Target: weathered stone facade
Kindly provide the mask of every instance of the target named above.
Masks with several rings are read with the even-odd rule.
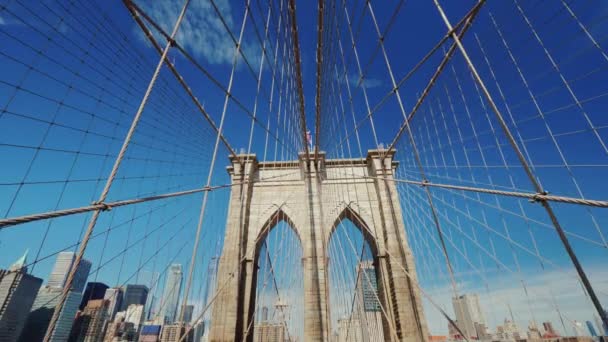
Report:
[[[394,153],[383,150],[370,150],[366,159],[348,159],[326,160],[324,153],[319,153],[319,158],[307,165],[305,155],[300,155],[299,161],[277,162],[258,162],[255,155],[240,155],[241,164],[234,157],[228,169],[233,181],[223,250],[219,265],[217,287],[220,292],[214,303],[210,337],[210,341],[251,341],[253,337],[253,316],[255,305],[257,258],[261,243],[270,230],[282,219],[294,229],[300,240],[303,252],[304,296],[304,341],[329,341],[331,334],[328,300],[329,292],[326,247],[333,231],[343,218],[348,218],[361,230],[372,249],[378,279],[379,297],[385,310],[383,323],[385,339],[392,341],[419,341],[427,339],[427,330],[418,289],[411,284],[415,279],[414,260],[407,242],[398,194],[394,182],[384,180],[392,178],[395,167],[393,160]],[[407,270],[413,279],[409,279],[403,269]]]

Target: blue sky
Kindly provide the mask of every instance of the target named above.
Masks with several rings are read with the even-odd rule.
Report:
[[[0,10],[0,158],[0,214],[8,217],[89,204],[97,199],[159,57],[120,2],[28,3],[9,1]],[[542,186],[552,194],[604,200],[608,189],[605,179],[608,155],[602,144],[608,138],[606,113],[606,5],[596,2],[509,1],[487,3],[462,41]],[[531,283],[554,284],[565,274],[575,286],[553,285],[558,299],[576,289],[574,272],[541,205],[521,200],[434,189],[433,196],[462,291],[480,291],[481,282],[514,301],[521,296],[518,278],[528,278]],[[462,57],[457,51],[410,125],[427,177],[434,182],[531,192],[532,187]],[[346,8],[354,29],[356,53],[367,77],[361,83],[341,3],[337,7],[342,26],[326,44],[326,61],[333,52],[339,76],[325,76],[336,92],[327,92],[324,104],[320,144],[330,157],[359,157],[378,143],[390,145],[404,119],[394,95],[373,114],[373,131],[364,95],[372,109],[393,88],[371,16],[363,1],[348,1]],[[195,188],[206,184],[216,135],[166,68],[163,69],[107,200],[123,199]],[[103,265],[94,277],[111,285],[132,281],[140,265],[148,272],[161,272],[169,262],[188,264],[202,195],[197,195],[115,209],[102,215],[86,254],[96,268]],[[250,151],[261,160],[294,160],[301,145],[294,94],[271,86],[272,72],[268,60],[264,60],[262,91],[256,97],[256,82],[243,58],[238,58],[232,91],[251,115],[255,107],[257,118]],[[47,277],[53,264],[53,253],[77,243],[90,215],[82,214],[0,230],[0,266],[7,267],[28,248],[36,276]],[[431,1],[407,1],[399,10],[383,41],[395,79],[400,80],[447,31]],[[399,192],[406,227],[423,287],[447,296],[443,304],[450,309],[445,265],[436,243],[435,227],[422,188],[400,183]],[[228,84],[235,48],[209,2],[193,1],[176,40],[224,86]],[[556,213],[605,304],[607,298],[608,276],[601,270],[606,258],[607,210],[555,203]],[[316,75],[316,3],[297,0],[297,15],[302,55],[303,86],[308,129],[314,131]],[[198,289],[210,258],[219,252],[223,236],[229,190],[212,191],[203,226],[204,237],[193,288]],[[216,123],[220,122],[225,94],[174,49],[168,55]],[[255,73],[260,66],[261,51],[251,18],[262,35],[268,4],[254,0],[243,38],[243,50]],[[412,108],[451,41],[446,42],[399,90],[407,114]],[[251,118],[231,100],[226,113],[225,136],[236,151],[248,151]],[[419,181],[421,177],[407,133],[397,142],[398,178]],[[160,1],[151,3],[137,2],[169,32],[182,3],[173,1]],[[245,12],[240,1],[216,1],[227,26],[237,35]],[[580,289],[572,304],[565,296],[563,312],[570,308],[573,320],[592,319],[592,310]],[[386,28],[399,1],[373,2],[373,10],[382,32]],[[227,184],[227,149],[220,145],[211,185]],[[455,24],[472,6],[474,1],[444,2],[448,18]],[[446,326],[428,304],[425,308],[433,331],[442,332]],[[525,303],[519,303],[520,326],[529,319]],[[504,305],[491,310],[497,323],[505,317]],[[541,263],[532,251],[536,242],[540,255],[555,264]],[[270,31],[267,48],[276,47],[276,32]],[[282,142],[267,138],[265,124]],[[347,65],[343,65],[339,53],[341,43]],[[352,105],[347,101],[347,84],[352,92]],[[488,276],[472,272],[472,264]],[[504,265],[494,272],[496,258]],[[353,121],[362,123],[355,135]],[[156,256],[156,246],[166,246]]]

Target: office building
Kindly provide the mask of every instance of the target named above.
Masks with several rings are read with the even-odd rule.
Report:
[[[107,284],[96,282],[88,282],[86,285],[82,300],[78,310],[82,311],[88,303],[88,301],[94,300],[103,299],[106,291],[108,288]]]
[[[37,293],[42,283],[42,279],[27,274],[26,262],[27,252],[7,270],[0,270],[0,341],[16,341],[20,336]]]
[[[141,330],[138,342],[158,342],[160,338],[161,328],[163,328],[159,325],[144,325]]]
[[[55,307],[58,303],[71,268],[75,259],[75,254],[71,252],[61,252],[58,255],[47,285],[43,287],[39,290],[25,324],[20,340],[24,342],[35,341],[39,341],[43,339],[55,309]],[[69,338],[77,311],[82,298],[82,291],[86,282],[91,266],[91,262],[82,258],[80,264],[76,272],[73,280],[71,289],[68,293],[62,309],[57,319],[53,333],[51,336],[51,341],[65,341]]]
[[[557,337],[559,336],[557,332],[554,328],[551,322],[543,322],[543,329],[544,329],[547,336],[545,337]]]
[[[96,300],[90,300],[85,307],[81,314],[76,319],[72,333],[73,341],[80,342],[102,342],[104,337],[103,333],[107,317],[107,307],[109,303],[108,300],[98,299]]]
[[[161,337],[161,342],[178,342],[186,331],[185,325],[180,324],[171,324],[163,326]],[[193,334],[191,332],[188,337],[187,337],[182,341],[188,342],[192,342],[193,338],[192,339]],[[283,342],[285,341],[280,341]]]
[[[364,261],[358,264],[358,272],[356,290],[356,300],[355,298],[356,311],[360,324],[366,328],[362,330],[362,337],[365,341],[376,342],[384,341],[384,335],[382,323],[382,318],[381,305],[379,300],[376,274],[374,265],[372,261]]]
[[[104,342],[132,341],[135,341],[136,333],[133,326],[133,323],[125,322],[123,316],[117,313],[116,319],[108,324],[104,338]]]
[[[182,268],[181,264],[172,264],[168,272],[163,295],[161,303],[160,314],[164,319],[166,324],[174,323],[178,319],[177,315],[178,304],[182,280]]]
[[[593,327],[593,323],[590,321],[586,321],[586,325],[589,332],[590,336],[594,337],[598,336],[594,326]]]
[[[496,326],[496,337],[502,340],[518,340],[521,338],[521,334],[515,322],[505,319],[503,325]]]
[[[366,312],[380,312],[381,308],[378,295],[377,280],[374,266],[372,261],[364,261],[359,264],[357,283],[358,295],[360,295],[363,306],[363,310]]]
[[[108,288],[105,292],[103,299],[108,300],[109,304],[108,305],[108,318],[110,321],[114,320],[116,314],[120,309],[122,305],[123,293],[123,288]]]
[[[486,325],[486,323],[479,302],[479,297],[475,294],[465,294],[460,296],[459,296],[452,299],[453,307],[458,327],[467,338],[477,338],[477,332],[475,328],[475,323]]]
[[[183,320],[184,323],[189,323],[191,322],[193,317],[194,305],[186,305],[185,308]]]
[[[540,330],[537,326],[535,321],[531,321],[528,327],[527,336],[528,339],[531,340],[541,339],[542,338],[542,334]]]
[[[71,252],[62,252],[58,254],[55,264],[48,281],[47,286],[52,287],[59,287],[63,288],[67,279],[71,267],[76,257],[75,253]],[[81,259],[79,267],[73,279],[71,290],[81,293],[83,290],[87,280],[91,266],[91,262],[85,259]]]
[[[19,340],[23,342],[42,341],[44,337],[53,314],[62,292],[62,288],[55,287],[44,286],[39,291],[33,304]],[[69,291],[62,310],[57,320],[51,341],[65,341],[69,338],[72,327],[81,299],[81,293],[73,291]]]
[[[124,292],[122,301],[120,311],[125,311],[130,305],[134,304],[145,305],[149,291],[146,285],[129,284],[124,288]]]
[[[137,332],[144,321],[145,313],[144,309],[145,305],[141,304],[132,304],[128,306],[125,315],[125,322],[133,323],[133,329]]]
[[[205,329],[205,322],[201,319],[194,323],[193,326],[193,330],[192,328],[193,334],[193,340],[196,342],[200,342],[202,341]]]

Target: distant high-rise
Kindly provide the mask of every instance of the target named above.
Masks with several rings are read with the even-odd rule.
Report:
[[[125,316],[117,314],[114,320],[108,324],[103,342],[126,341],[132,341],[135,339],[136,333],[133,326],[133,323],[123,321]]]
[[[592,337],[594,337],[598,336],[594,326],[593,327],[593,323],[590,321],[586,321],[586,325],[588,329],[589,333]]]
[[[486,325],[486,323],[479,302],[479,297],[475,294],[466,294],[452,299],[453,307],[458,324],[458,328],[465,334],[467,338],[477,337],[477,332],[475,328],[475,323]]]
[[[368,312],[380,312],[381,310],[378,294],[377,283],[375,270],[372,261],[364,261],[359,264],[359,274],[357,280],[358,295],[360,296],[363,307],[363,311]]]
[[[185,333],[185,328],[183,325],[179,324],[172,324],[174,325],[168,324],[170,325],[165,325],[162,330],[161,338],[160,342],[178,342],[183,334]]]
[[[193,313],[194,309],[194,305],[186,305],[184,315],[183,322],[186,323],[190,323],[192,320]]]
[[[356,290],[356,304],[358,318],[362,325],[367,327],[363,332],[362,338],[366,341],[384,341],[384,335],[382,321],[381,305],[379,300],[376,274],[374,265],[372,261],[361,261],[358,266],[358,272]]]
[[[604,336],[608,335],[608,327],[603,323],[602,319],[598,316],[594,316],[595,322],[598,329],[598,335],[603,336]]]
[[[58,303],[70,269],[75,259],[75,254],[71,252],[61,252],[58,255],[52,272],[47,285],[40,289],[32,306],[19,341],[27,342],[32,341],[41,341],[44,337],[55,308]],[[75,274],[71,289],[68,293],[60,315],[58,317],[51,339],[53,341],[65,341],[69,338],[75,316],[82,298],[82,291],[88,277],[91,266],[91,262],[82,258],[80,264]]]
[[[44,337],[55,308],[62,292],[62,288],[45,286],[40,289],[32,306],[20,338],[21,342],[42,341]],[[51,341],[65,341],[69,338],[76,313],[81,300],[81,292],[69,291],[65,303],[56,323]]]
[[[103,299],[108,300],[109,304],[108,305],[108,317],[111,322],[117,313],[120,309],[122,305],[123,295],[123,288],[108,288],[105,292]]]
[[[124,293],[120,311],[125,311],[128,307],[128,306],[132,304],[136,304],[145,305],[149,291],[147,286],[143,285],[133,284],[128,284],[124,289]]]
[[[207,281],[205,287],[203,298],[203,307],[209,305],[209,297],[214,294],[217,280],[217,276],[218,262],[219,258],[216,256],[212,257],[208,265],[207,274]],[[204,324],[202,324],[203,334],[203,340],[208,339],[209,329],[211,317],[211,310],[207,310],[202,318]]]
[[[62,252],[58,254],[55,264],[48,281],[47,286],[52,287],[59,287],[63,288],[67,279],[71,267],[76,257],[75,253],[71,252]],[[78,292],[82,292],[86,283],[91,266],[91,262],[85,259],[81,259],[79,267],[73,279],[71,290]]]
[[[26,261],[27,251],[17,262],[13,264],[9,270],[0,270],[0,341],[16,341],[20,335],[37,293],[42,283],[42,279],[27,274]]]
[[[125,322],[133,323],[134,330],[137,332],[143,324],[145,316],[145,304],[132,304],[128,306],[125,315]]]
[[[139,342],[158,342],[160,337],[162,325],[144,325],[141,330],[139,338]],[[200,342],[200,339],[199,341],[196,342]]]
[[[88,301],[102,299],[104,299],[105,291],[109,288],[106,284],[98,282],[87,282],[86,286],[80,306],[79,305],[79,310],[83,310],[88,303]]]
[[[543,322],[543,327],[547,335],[548,333],[549,337],[557,337],[558,335],[553,326],[551,322]]]
[[[96,300],[89,300],[82,313],[79,315],[74,324],[74,330],[72,334],[75,342],[101,342],[103,339],[104,328],[107,317],[107,307],[109,303],[107,300],[100,299]]]
[[[163,297],[161,304],[160,314],[164,319],[166,323],[174,323],[178,317],[176,317],[178,310],[178,304],[182,280],[182,268],[181,264],[172,264],[167,275]]]

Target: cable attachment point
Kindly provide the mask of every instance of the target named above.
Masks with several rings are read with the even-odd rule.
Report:
[[[542,197],[549,195],[547,191],[544,191],[539,193],[534,194],[530,200],[528,201],[531,203],[536,203],[545,201],[546,200]]]
[[[422,187],[426,187],[429,183],[430,182],[426,179],[424,179],[423,181],[422,179],[421,185]]]
[[[111,206],[103,202],[97,201],[96,201],[91,204],[95,206],[99,206],[101,207],[97,210],[105,211],[109,211],[113,208]]]

